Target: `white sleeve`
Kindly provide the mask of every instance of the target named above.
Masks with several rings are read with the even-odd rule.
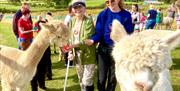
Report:
[[[66,25],[68,25],[69,21],[70,23],[71,18],[70,14],[69,16],[68,14],[65,18],[64,23]]]

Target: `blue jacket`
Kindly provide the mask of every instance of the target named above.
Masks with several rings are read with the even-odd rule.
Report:
[[[113,42],[111,38],[110,40],[110,35],[112,22],[115,18],[116,19],[120,21],[122,25],[124,25],[125,28],[128,34],[131,34],[133,31],[133,27],[131,15],[128,11],[124,10],[119,11],[121,12],[115,12],[117,13],[112,12],[109,8],[107,8],[101,12],[100,13],[97,18],[96,26],[96,30],[95,34],[90,38],[93,39],[95,43],[99,42],[100,45],[106,46],[110,47],[113,46],[114,43]]]

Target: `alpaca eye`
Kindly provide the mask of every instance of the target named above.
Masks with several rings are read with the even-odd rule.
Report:
[[[57,36],[57,38],[62,38],[59,36]]]

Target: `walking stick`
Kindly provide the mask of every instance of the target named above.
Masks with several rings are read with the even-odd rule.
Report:
[[[65,79],[64,86],[64,90],[62,91],[66,91],[67,82],[68,76],[68,74],[70,61],[68,58],[68,62],[67,66]]]
[[[70,62],[69,58],[68,61],[67,66],[65,79],[64,86],[64,90],[62,91],[66,91],[67,82],[68,76],[68,74]],[[64,46],[65,50],[64,48],[64,51],[69,50],[69,45]]]

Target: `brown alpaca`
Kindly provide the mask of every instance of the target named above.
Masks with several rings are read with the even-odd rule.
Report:
[[[27,85],[33,77],[36,71],[37,66],[43,54],[49,45],[50,43],[50,41],[52,41],[56,40],[56,43],[60,46],[67,43],[70,35],[70,33],[66,26],[62,23],[56,23],[54,24],[42,24],[42,30],[36,37],[32,43],[26,51],[22,51],[15,48],[0,45],[0,76],[2,88],[2,91],[26,91],[26,87]]]

